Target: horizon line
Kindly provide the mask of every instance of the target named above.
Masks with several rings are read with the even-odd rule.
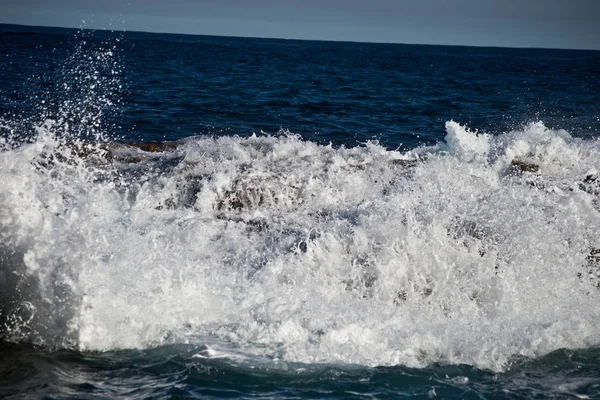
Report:
[[[203,33],[162,32],[152,31],[105,28],[98,28],[74,27],[47,25],[37,25],[23,24],[0,22],[0,26],[16,26],[30,28],[46,28],[85,31],[96,31],[116,33],[119,32],[128,33],[138,33],[154,35],[170,35],[193,36],[202,36],[243,39],[279,40],[290,41],[305,41],[343,43],[389,45],[420,46],[464,47],[475,48],[491,48],[521,50],[549,50],[572,51],[587,51],[598,52],[600,49],[584,48],[537,47],[488,45],[451,44],[392,42],[328,39],[317,39],[295,38],[230,35]]]

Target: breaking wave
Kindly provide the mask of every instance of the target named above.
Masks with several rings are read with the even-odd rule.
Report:
[[[390,151],[374,143],[352,148],[319,145],[284,131],[275,136],[229,137],[194,137],[171,143],[125,143],[80,140],[60,133],[64,126],[50,120],[38,127],[33,141],[13,145],[6,136],[0,144],[0,225],[0,330],[5,340],[25,340],[44,345],[73,347],[83,350],[142,348],[175,343],[205,344],[204,357],[259,354],[289,362],[424,366],[434,362],[463,363],[496,370],[506,369],[515,356],[536,357],[560,348],[581,348],[600,344],[600,242],[597,234],[600,230],[600,142],[571,137],[566,131],[549,130],[540,122],[497,136],[472,131],[453,121],[447,122],[445,142],[404,152]]]

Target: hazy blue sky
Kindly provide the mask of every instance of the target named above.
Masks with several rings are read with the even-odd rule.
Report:
[[[413,43],[480,45],[496,46],[600,49],[600,0],[144,0],[119,1],[115,0],[0,0],[0,22],[5,23],[126,30],[288,38]]]

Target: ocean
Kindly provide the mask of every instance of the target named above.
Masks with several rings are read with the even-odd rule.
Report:
[[[473,399],[600,398],[600,51],[490,48],[286,40],[99,31],[0,25],[0,397],[13,399],[206,398]]]

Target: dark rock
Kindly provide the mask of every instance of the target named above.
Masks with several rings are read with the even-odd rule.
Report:
[[[132,154],[132,150],[138,149],[143,152],[150,153],[160,152],[176,148],[178,144],[175,142],[130,142],[126,143],[112,142],[98,142],[77,140],[75,141],[66,141],[61,144],[51,151],[41,154],[38,161],[39,166],[49,168],[57,163],[68,164],[74,164],[79,160],[84,160],[88,163],[99,165],[117,162],[128,164],[136,164],[148,159],[140,153]]]
[[[135,147],[145,152],[162,152],[176,148],[178,145],[174,142],[126,142],[125,144],[129,146]]]
[[[539,166],[535,164],[516,158],[511,162],[512,166],[516,168],[522,172],[536,173],[539,172]]]
[[[390,161],[390,163],[393,165],[395,165],[403,167],[413,167],[417,165],[417,160],[394,159]]]

